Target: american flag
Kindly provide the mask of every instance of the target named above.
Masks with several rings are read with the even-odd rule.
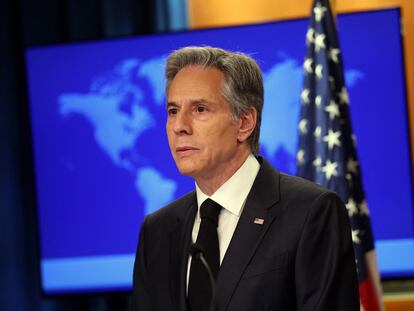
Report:
[[[306,36],[307,54],[303,65],[304,73],[304,85],[301,94],[301,113],[298,128],[300,135],[297,156],[298,175],[313,181],[339,194],[346,206],[350,221],[360,289],[361,307],[366,311],[382,310],[383,306],[381,300],[376,262],[370,267],[370,263],[374,257],[367,255],[374,254],[374,245],[369,216],[369,212],[365,198],[356,147],[355,137],[352,132],[349,108],[349,99],[345,84],[342,59],[334,21],[328,0],[314,0],[310,22]]]

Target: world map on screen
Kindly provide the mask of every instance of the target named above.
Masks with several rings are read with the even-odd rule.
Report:
[[[99,147],[109,158],[113,165],[134,175],[136,191],[145,203],[145,214],[151,213],[175,199],[180,185],[172,179],[167,177],[163,169],[155,164],[147,165],[143,153],[136,144],[145,132],[155,127],[165,127],[159,111],[165,104],[165,90],[164,70],[166,55],[144,61],[132,58],[123,60],[107,73],[96,73],[96,77],[92,77],[88,93],[62,93],[57,100],[59,113],[63,119],[76,114],[83,116],[93,127],[94,140]],[[284,56],[281,61],[264,70],[265,102],[262,119],[260,143],[261,153],[280,170],[291,174],[295,174],[297,136],[296,132],[300,107],[299,96],[302,85],[302,67],[297,60]],[[348,86],[352,87],[364,74],[356,70],[348,70],[347,75]],[[157,137],[153,137],[150,144],[158,143]]]

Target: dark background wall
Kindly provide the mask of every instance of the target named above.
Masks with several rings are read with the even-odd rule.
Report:
[[[0,0],[0,250],[0,310],[123,310],[129,310],[129,293],[90,296],[48,297],[42,296],[40,288],[40,276],[38,264],[36,198],[33,169],[30,123],[25,71],[24,52],[26,48],[34,46],[144,34],[182,29],[186,27],[186,9],[184,0],[27,0]]]

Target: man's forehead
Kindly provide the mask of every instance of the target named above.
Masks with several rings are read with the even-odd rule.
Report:
[[[175,92],[193,93],[221,92],[222,83],[223,83],[224,76],[219,70],[210,67],[206,68],[202,67],[187,66],[180,70],[171,82],[167,91],[168,95]]]

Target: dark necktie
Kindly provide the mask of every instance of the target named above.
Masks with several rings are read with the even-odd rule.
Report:
[[[200,210],[200,215],[201,221],[196,243],[200,245],[204,250],[203,254],[212,271],[214,278],[216,278],[220,264],[220,258],[217,229],[218,221],[218,216],[222,207],[217,203],[210,199],[206,199],[201,205]],[[212,295],[208,272],[200,260],[193,257],[191,263],[188,292],[189,309],[192,311],[200,311],[209,310]]]

